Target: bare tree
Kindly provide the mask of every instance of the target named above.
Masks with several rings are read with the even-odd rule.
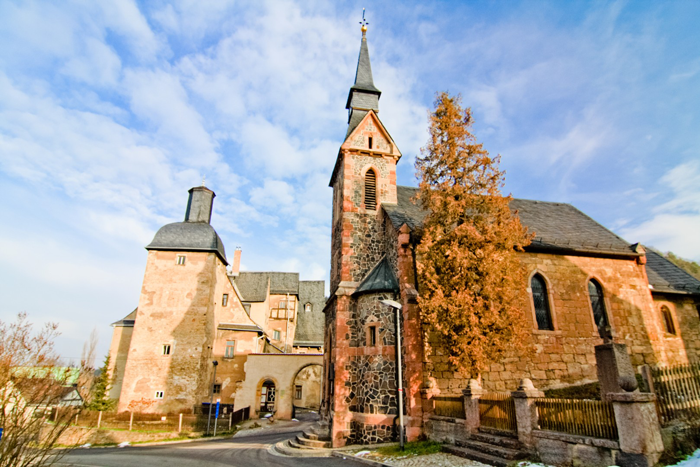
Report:
[[[81,356],[79,377],[78,378],[78,392],[87,405],[92,400],[92,392],[95,381],[95,370],[96,350],[98,342],[98,333],[97,328],[94,328],[88,339],[84,344]]]
[[[53,464],[66,451],[53,449],[62,433],[68,428],[68,424],[74,413],[64,410],[53,410],[53,421],[46,418],[58,404],[65,393],[69,369],[60,366],[53,345],[58,332],[56,323],[48,323],[35,332],[25,313],[20,313],[12,324],[0,321],[0,403],[3,407],[0,411],[0,428],[4,429],[0,445],[0,467],[18,467]]]

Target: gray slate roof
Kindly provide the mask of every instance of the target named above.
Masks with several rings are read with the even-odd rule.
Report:
[[[399,287],[398,282],[391,266],[387,258],[385,256],[365,277],[353,294],[358,294],[374,292],[383,292],[387,291],[394,292],[399,292]]]
[[[535,237],[528,249],[533,250],[575,251],[596,254],[608,254],[628,256],[638,256],[627,242],[574,207],[570,204],[518,199],[513,199],[510,204],[511,210],[517,210],[521,221]],[[405,223],[414,230],[421,225],[427,213],[420,205],[412,201],[419,188],[398,186],[398,203],[394,205],[382,204],[383,208],[396,229]]]
[[[134,326],[138,308],[135,308],[134,310],[122,319],[115,322],[111,324],[111,326],[118,327],[132,327]]]
[[[653,287],[652,292],[691,294],[696,294],[700,295],[700,281],[677,266],[670,261],[651,249],[647,249],[647,261],[646,268],[649,284]]]
[[[243,301],[248,302],[260,302],[265,301],[267,294],[268,282],[270,287],[270,294],[286,294],[299,295],[299,273],[269,272],[241,272],[234,280],[235,283],[242,296]]]
[[[325,317],[323,310],[325,303],[325,281],[301,281],[299,284],[299,309],[297,313],[297,323],[294,341],[294,346],[322,346],[324,341],[324,329]],[[306,303],[312,303],[312,311],[307,313],[304,309]]]
[[[146,248],[147,250],[188,251],[209,251],[217,253],[224,264],[227,264],[224,246],[220,238],[212,226],[205,222],[179,222],[165,225],[158,230],[153,240]]]

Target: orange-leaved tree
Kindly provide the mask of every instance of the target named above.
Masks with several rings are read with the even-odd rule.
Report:
[[[462,374],[475,376],[509,352],[527,352],[527,337],[524,313],[526,303],[524,269],[516,254],[529,244],[530,235],[509,208],[510,196],[503,196],[504,173],[498,167],[500,156],[491,157],[471,132],[472,122],[471,109],[461,108],[461,98],[439,93],[435,102],[435,108],[430,117],[430,137],[415,164],[421,181],[418,198],[428,214],[424,222],[417,251],[421,316],[426,332],[437,334],[439,345],[450,361]]]

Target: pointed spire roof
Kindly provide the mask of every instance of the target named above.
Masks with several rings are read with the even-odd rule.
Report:
[[[385,256],[367,275],[355,291],[354,294],[358,294],[374,292],[399,292],[399,287],[398,282],[391,266],[387,258]]]
[[[355,109],[368,110],[370,109],[378,111],[378,100],[382,92],[374,86],[370,60],[366,36],[366,27],[363,27],[360,51],[354,84],[350,89],[348,98],[346,108],[350,110]]]

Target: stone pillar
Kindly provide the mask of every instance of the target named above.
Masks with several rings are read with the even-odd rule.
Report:
[[[626,345],[612,342],[608,342],[603,344],[595,346],[595,353],[597,365],[597,371],[602,400],[610,400],[608,395],[617,393],[630,392],[637,389],[637,383],[634,370],[631,364]]]
[[[530,379],[526,378],[521,380],[520,384],[517,390],[512,393],[516,412],[517,430],[518,438],[521,443],[528,447],[534,446],[532,435],[533,430],[537,428],[538,422],[537,412],[535,402],[536,398],[544,398],[544,392],[537,390]]]
[[[480,425],[479,400],[485,391],[482,388],[477,380],[471,378],[468,388],[463,390],[465,414],[465,427],[468,433],[472,433],[478,431]]]
[[[623,393],[609,394],[608,399],[612,401],[617,425],[621,453],[616,463],[622,467],[651,467],[657,463],[664,448],[655,405],[656,395],[648,393]]]

